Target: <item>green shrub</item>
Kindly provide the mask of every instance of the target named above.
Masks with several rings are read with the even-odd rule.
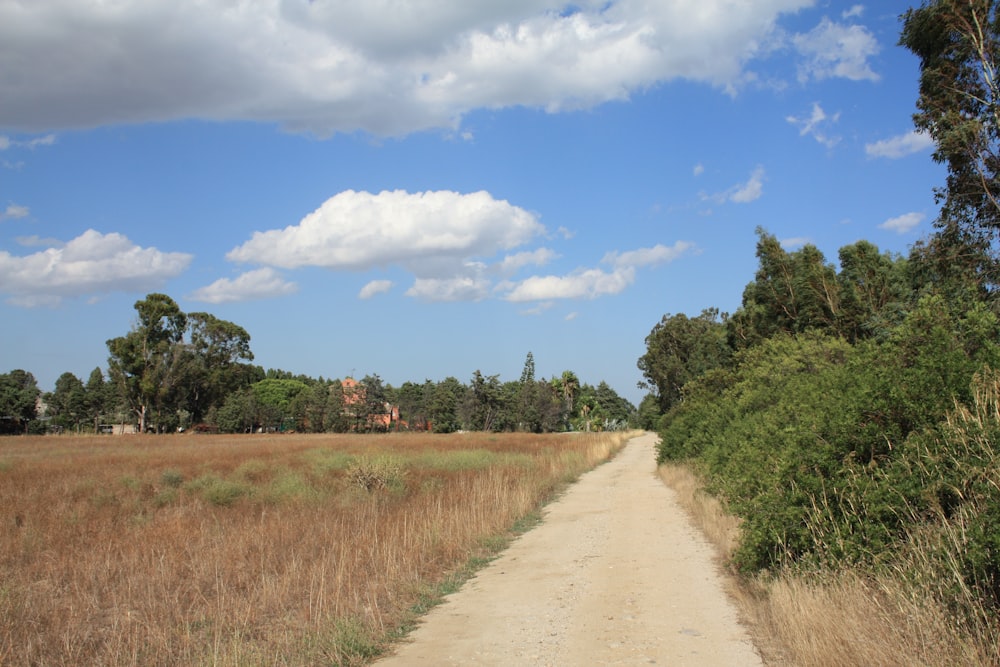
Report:
[[[399,491],[405,490],[405,483],[407,472],[402,462],[392,457],[380,456],[382,457],[360,457],[347,469],[347,476],[353,483],[369,492],[384,489]]]
[[[175,469],[167,469],[161,472],[160,479],[161,482],[164,486],[175,489],[180,487],[184,480],[183,474],[179,471]]]

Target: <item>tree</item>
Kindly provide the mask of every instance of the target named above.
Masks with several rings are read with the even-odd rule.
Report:
[[[890,329],[901,321],[905,313],[909,292],[906,278],[907,262],[888,253],[880,253],[877,247],[869,242],[863,240],[841,248],[839,252],[840,273],[836,276],[840,286],[842,309],[840,330],[850,342],[872,337],[884,337]]]
[[[52,423],[64,428],[71,428],[79,430],[80,423],[88,419],[87,393],[83,382],[71,372],[65,372],[56,381],[54,391],[46,395],[47,415],[51,417]]]
[[[359,384],[362,398],[360,403],[358,416],[361,422],[361,426],[370,432],[377,430],[388,430],[391,420],[391,413],[387,401],[387,392],[382,380],[377,373],[363,377]]]
[[[107,341],[109,352],[109,372],[116,387],[135,415],[141,432],[146,431],[151,414],[158,419],[165,417],[164,410],[166,398],[174,388],[176,367],[174,363],[176,344],[182,340],[188,319],[173,300],[165,294],[154,293],[135,303],[134,307],[138,314],[138,322],[126,336],[115,338]]]
[[[647,350],[637,363],[646,381],[642,386],[654,389],[661,412],[665,412],[681,398],[681,390],[686,383],[707,371],[728,363],[732,353],[728,345],[725,320],[715,308],[703,310],[696,318],[688,318],[685,314],[665,315],[645,339]]]
[[[250,387],[254,399],[255,415],[255,423],[269,429],[283,430],[294,425],[292,402],[300,393],[308,389],[308,385],[299,380],[287,379],[272,379],[268,378],[255,383]]]
[[[541,413],[538,408],[538,386],[535,380],[535,365],[533,355],[529,350],[526,357],[518,385],[517,409],[518,413],[518,430],[536,432],[540,430]]]
[[[449,433],[457,431],[463,428],[458,415],[460,403],[465,392],[465,388],[457,378],[448,377],[435,385],[430,398],[430,413],[433,431],[437,433]]]
[[[32,373],[18,369],[5,374],[0,375],[0,433],[27,433],[29,425],[37,417],[37,401],[41,392]]]
[[[186,315],[190,331],[190,342],[178,358],[184,359],[184,367],[177,373],[181,376],[182,404],[189,411],[194,422],[201,422],[211,408],[221,405],[227,395],[239,388],[249,384],[252,374],[250,367],[243,363],[252,361],[254,357],[250,349],[250,337],[244,328],[204,312],[197,312]]]
[[[85,386],[86,398],[86,407],[88,419],[92,420],[94,432],[99,432],[102,417],[114,409],[113,401],[114,397],[112,389],[105,381],[104,375],[100,368],[96,367],[91,373]]]
[[[428,430],[431,412],[430,408],[431,400],[435,384],[430,380],[426,379],[424,383],[404,382],[397,391],[397,403],[399,407],[400,418],[406,422],[411,429],[422,430]]]
[[[485,376],[477,369],[473,375],[471,384],[469,388],[465,421],[471,430],[492,431],[496,429],[502,406],[501,397],[501,385],[498,379],[498,375]]]
[[[798,333],[813,329],[823,329],[839,335],[841,300],[834,267],[826,262],[821,252],[813,245],[807,245],[797,251],[789,253],[781,245],[777,238],[758,226],[758,240],[756,253],[759,263],[754,280],[745,287],[741,308],[728,321],[730,345],[736,349],[751,347],[778,333]]]
[[[931,0],[904,14],[900,42],[920,59],[919,94],[914,122],[916,129],[930,136],[935,143],[934,160],[947,166],[946,186],[936,191],[936,198],[942,206],[937,225],[951,241],[974,249],[971,253],[957,252],[958,258],[975,261],[965,266],[978,276],[984,287],[997,285],[996,243],[1000,229],[1000,83],[1000,18],[994,0]],[[977,250],[990,249],[988,258]],[[979,259],[989,259],[981,265]]]

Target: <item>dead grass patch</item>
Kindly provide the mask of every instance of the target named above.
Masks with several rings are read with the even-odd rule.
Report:
[[[378,436],[227,436],[221,435],[13,438],[0,439],[0,444],[0,605],[0,665],[262,665],[363,664],[382,651],[430,589],[485,553],[567,481],[611,456],[628,438],[622,434],[527,435],[523,434],[390,435]]]

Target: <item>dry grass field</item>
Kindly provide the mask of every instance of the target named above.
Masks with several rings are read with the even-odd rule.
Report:
[[[514,529],[567,482],[611,456],[625,443],[628,434],[472,434],[432,434],[231,436],[15,437],[0,439],[0,665],[261,665],[364,664],[414,620],[415,615],[506,543]]]

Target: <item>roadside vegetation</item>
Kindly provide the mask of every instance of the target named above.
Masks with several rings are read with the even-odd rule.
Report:
[[[920,57],[922,77],[915,124],[936,141],[935,159],[948,167],[948,181],[937,194],[942,206],[934,234],[914,245],[906,257],[883,253],[865,240],[840,249],[836,266],[811,244],[790,251],[764,229],[758,230],[758,271],[744,290],[741,308],[729,315],[710,308],[697,317],[667,315],[652,329],[639,365],[653,391],[640,408],[644,424],[660,431],[659,460],[671,478],[694,472],[705,492],[690,493],[692,508],[711,501],[718,505],[696,511],[709,527],[729,513],[738,518],[738,527],[722,521],[719,542],[728,564],[740,577],[747,616],[773,641],[761,645],[792,664],[966,665],[1000,663],[1000,306],[998,168],[1000,88],[993,74],[1000,55],[1000,19],[995,2],[936,0],[904,15],[901,43]]]
[[[0,665],[358,665],[370,661],[410,627],[415,618],[503,548],[566,483],[613,455],[631,434],[622,432],[594,434],[448,434],[227,436],[25,437],[0,440]]]

